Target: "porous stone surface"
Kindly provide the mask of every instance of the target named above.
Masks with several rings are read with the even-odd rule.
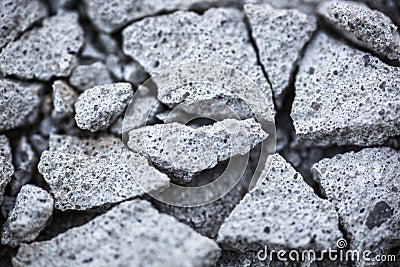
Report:
[[[218,245],[213,241],[195,232],[189,227],[178,222],[170,216],[158,213],[147,201],[132,200],[120,204],[104,214],[99,216],[85,225],[74,228],[48,241],[36,242],[29,245],[22,245],[13,261],[14,266],[47,266],[62,265],[75,266],[84,264],[86,266],[98,266],[109,265],[111,261],[113,266],[200,266],[212,266],[218,259],[220,252]]]
[[[89,65],[79,65],[73,70],[69,79],[70,84],[76,88],[77,90],[82,91],[91,88],[95,86],[107,84],[112,83],[112,80],[109,72],[107,68],[103,63],[99,62],[94,63]]]
[[[11,181],[13,173],[14,173],[14,167],[12,164],[12,158],[11,149],[9,141],[5,135],[0,135],[0,203],[2,203],[4,195],[4,191],[7,184]]]
[[[246,14],[251,26],[251,34],[256,43],[259,53],[260,58],[271,84],[277,106],[281,107],[285,91],[289,85],[297,61],[304,46],[311,38],[317,26],[315,17],[302,13],[295,9],[275,9],[268,5],[255,5],[249,4],[244,7]]]
[[[23,136],[18,142],[14,152],[13,158],[15,171],[14,172],[13,178],[10,183],[10,189],[12,196],[18,193],[22,186],[26,184],[32,179],[34,174],[36,170],[36,166],[38,162],[38,157],[28,140],[26,136]]]
[[[37,0],[28,1],[24,0],[4,0],[0,2],[0,25],[3,25],[0,28],[0,49],[8,43],[16,38],[33,24],[38,21],[47,16],[47,11],[45,5],[41,2]]]
[[[104,137],[97,139],[80,138],[69,136],[50,135],[50,148],[41,154],[38,169],[50,187],[55,200],[55,208],[62,210],[70,209],[83,210],[118,202],[141,195],[145,192],[151,192],[165,189],[169,183],[168,177],[151,166],[145,157],[128,150],[118,138],[110,137]],[[140,180],[140,187],[136,183]]]
[[[77,59],[76,55],[83,45],[83,32],[78,22],[78,16],[74,13],[63,13],[44,19],[42,27],[36,27],[29,31],[24,33],[18,40],[9,43],[0,53],[0,72],[6,75],[14,75],[20,78],[29,79],[49,80],[53,77],[64,77],[69,75],[76,64]]]
[[[238,10],[230,8],[213,8],[206,11],[202,16],[193,12],[179,11],[172,14],[147,18],[132,24],[123,30],[123,52],[138,62],[149,74],[153,76],[170,67],[185,63],[199,61],[222,64],[235,68],[249,77],[258,87],[264,95],[265,99],[263,105],[269,107],[273,112],[272,91],[262,72],[261,68],[258,64],[256,53],[250,42],[242,14]],[[259,103],[264,100],[262,98],[258,98]],[[220,79],[226,78],[221,75]]]
[[[40,100],[40,94],[42,87],[42,85],[38,83],[30,83],[19,81],[12,79],[0,78],[0,131],[3,131],[31,124],[35,121],[39,110]]]
[[[382,144],[388,137],[400,134],[400,93],[398,89],[400,85],[400,68],[389,66],[370,54],[357,50],[329,37],[321,32],[312,42],[308,48],[300,66],[295,85],[296,92],[291,113],[296,133],[301,140],[320,145],[336,144],[341,145],[351,144],[365,146],[376,144]]]
[[[61,118],[66,117],[74,113],[74,105],[78,95],[73,88],[68,85],[68,84],[61,80],[56,80],[52,86],[53,92],[52,97],[53,107],[52,116],[56,118]]]
[[[400,177],[400,153],[393,149],[381,147],[382,148],[366,148],[358,152],[351,152],[337,155],[329,159],[323,159],[312,167],[314,179],[320,183],[323,192],[332,203],[336,206],[343,226],[350,241],[349,247],[361,251],[369,250],[375,254],[390,254],[389,250],[399,245],[400,227],[399,223],[400,217],[399,201],[400,197],[399,189]]]
[[[342,34],[353,42],[369,49],[377,54],[389,59],[400,61],[400,37],[397,26],[395,26],[388,16],[378,11],[373,10],[364,4],[351,1],[329,1],[321,4],[318,9],[318,13],[331,25],[337,29]]]
[[[85,130],[89,130],[93,132],[106,128],[111,125],[118,116],[122,113],[129,102],[133,94],[132,86],[128,83],[115,83],[113,84],[109,84],[96,86],[83,92],[77,99],[75,103],[75,109],[76,113],[75,118],[78,127]]]
[[[32,241],[36,239],[42,229],[45,227],[48,220],[52,214],[53,208],[53,199],[49,193],[39,187],[32,185],[24,185],[21,189],[16,199],[14,206],[9,215],[6,222],[3,227],[1,241],[1,243],[10,246],[15,247],[23,243]]]
[[[153,163],[159,167],[174,173],[186,182],[190,181],[193,175],[200,171],[214,167],[217,163],[236,155],[243,155],[250,151],[255,145],[267,138],[268,134],[263,131],[260,124],[253,119],[248,119],[243,121],[231,119],[227,119],[208,126],[203,126],[195,129],[185,125],[177,123],[163,124],[143,127],[129,132],[129,137],[128,144],[129,148],[150,158]]]
[[[253,250],[257,251],[266,245],[270,248],[323,249],[335,246],[336,242],[341,236],[338,224],[338,216],[333,205],[326,200],[319,198],[303,180],[302,176],[283,158],[278,153],[268,157],[267,164],[261,177],[266,177],[255,191],[246,194],[222,225],[219,231],[217,241],[225,248],[243,252]]]

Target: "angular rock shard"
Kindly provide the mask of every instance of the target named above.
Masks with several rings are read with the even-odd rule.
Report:
[[[41,2],[37,0],[25,1],[27,0],[4,0],[0,2],[0,25],[3,25],[0,28],[0,49],[10,42],[14,40],[20,34],[30,27],[34,23],[47,16],[47,11],[45,5]]]
[[[190,181],[192,176],[196,173],[213,167],[219,162],[236,155],[243,155],[250,151],[256,144],[267,138],[268,134],[263,131],[260,124],[253,119],[249,119],[242,121],[227,119],[208,126],[203,126],[196,129],[177,123],[148,126],[130,131],[128,145],[132,150],[147,156],[157,166],[168,171],[175,173],[186,182]]]
[[[220,249],[215,242],[197,233],[189,227],[178,222],[170,216],[158,213],[148,202],[144,201],[133,200],[120,204],[104,214],[97,217],[83,226],[73,228],[48,241],[37,242],[27,245],[22,245],[13,260],[14,266],[53,266],[62,265],[75,266],[84,264],[90,266],[108,266],[111,261],[113,266],[186,266],[190,267],[213,266],[219,257]]]
[[[146,192],[162,190],[168,186],[169,180],[167,176],[150,166],[146,158],[136,153],[129,151],[118,138],[104,137],[97,140],[93,139],[80,139],[76,137],[51,135],[50,140],[50,149],[43,152],[38,167],[39,171],[49,185],[55,200],[55,207],[62,210],[71,209],[83,210],[108,204],[122,201],[126,199],[142,195]],[[135,182],[140,180],[141,187]]]
[[[123,52],[141,64],[148,73],[153,76],[170,67],[185,63],[202,61],[227,65],[242,72],[255,82],[264,95],[266,100],[259,98],[258,101],[273,111],[272,94],[271,89],[262,72],[261,68],[258,64],[256,53],[250,42],[242,15],[237,9],[221,8],[213,8],[206,11],[202,16],[192,12],[179,11],[172,14],[147,18],[132,24],[123,31]],[[243,92],[249,88],[242,88]],[[159,97],[164,96],[160,93]],[[218,77],[222,79],[226,77]]]
[[[274,93],[275,103],[280,107],[282,103],[286,88],[288,87],[297,61],[304,46],[311,38],[317,27],[315,18],[300,12],[294,9],[283,9],[285,10],[274,9],[268,5],[253,5],[249,4],[245,6],[245,11],[251,26],[251,33],[257,45],[261,61],[267,74]]]
[[[342,145],[351,144],[364,146],[383,143],[388,137],[400,134],[400,81],[400,68],[386,65],[377,58],[369,54],[350,47],[321,33],[310,44],[302,61],[296,80],[296,93],[291,114],[297,134],[301,140],[320,145],[328,145],[333,144]]]
[[[312,188],[305,183],[301,175],[295,171],[293,167],[277,154],[268,157],[267,166],[263,174],[265,179],[256,190],[247,194],[231,213],[219,230],[217,241],[225,248],[231,249],[243,252],[250,250],[258,251],[266,245],[270,248],[321,249],[327,249],[335,246],[337,239],[341,237],[338,224],[338,216],[333,205],[326,200],[321,199],[314,193]]]
[[[78,90],[83,91],[92,87],[100,85],[112,83],[112,80],[109,72],[107,68],[102,62],[97,62],[90,65],[82,65],[78,66],[73,70],[69,79],[70,83]]]
[[[25,126],[34,122],[38,115],[40,100],[39,94],[41,94],[42,84],[36,83],[30,83],[8,79],[0,78],[0,131],[10,130],[18,127]]]
[[[65,77],[69,75],[72,69],[76,64],[77,59],[76,55],[83,45],[83,32],[78,22],[78,18],[77,14],[71,13],[63,13],[44,19],[42,27],[36,27],[25,33],[17,40],[8,44],[0,53],[0,72],[6,75],[14,75],[20,78],[27,79],[49,80],[53,77]]]
[[[74,105],[76,100],[78,96],[74,89],[64,82],[60,80],[56,80],[52,85],[53,91],[53,107],[52,116],[56,118],[63,118],[74,113]]]
[[[351,1],[329,1],[321,4],[318,9],[318,13],[331,25],[337,29],[342,34],[351,41],[372,51],[373,52],[390,60],[396,60],[400,62],[400,36],[396,26],[392,22],[389,17],[379,11],[373,10],[364,4]]]
[[[128,83],[116,83],[114,84],[109,84],[96,86],[83,92],[77,99],[75,103],[75,109],[76,113],[75,118],[78,127],[85,130],[89,130],[93,132],[104,129],[111,125],[118,116],[122,113],[129,102],[133,94],[132,86]]]
[[[4,202],[3,201],[4,195],[4,191],[7,184],[11,181],[13,173],[14,173],[14,168],[12,164],[12,159],[11,148],[8,140],[6,136],[4,135],[0,135],[0,203]]]
[[[344,228],[350,240],[350,248],[360,251],[370,250],[373,254],[388,255],[390,249],[400,245],[400,224],[400,210],[399,206],[400,196],[400,152],[387,148],[367,148],[357,152],[351,152],[338,155],[330,159],[323,159],[312,167],[315,180],[319,182],[328,200],[336,206]]]
[[[3,227],[1,241],[1,243],[10,246],[15,247],[23,243],[32,241],[36,239],[42,229],[45,227],[48,220],[52,214],[54,201],[50,194],[38,187],[33,185],[24,185],[21,189],[16,199],[14,206],[9,215],[6,222]]]

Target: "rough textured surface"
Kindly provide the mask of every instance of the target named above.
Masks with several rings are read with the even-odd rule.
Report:
[[[399,201],[400,197],[399,189],[400,179],[400,152],[387,148],[366,148],[356,153],[354,152],[338,155],[330,159],[324,159],[312,167],[314,177],[321,185],[323,192],[336,207],[345,230],[350,240],[350,247],[362,251],[369,249],[375,254],[389,254],[389,249],[400,245],[400,227],[399,223],[400,217]]]
[[[49,193],[39,187],[31,185],[26,185],[21,188],[13,208],[10,213],[4,226],[3,227],[1,241],[4,244],[15,247],[22,243],[32,241],[36,239],[40,232],[45,226],[53,211],[53,199]]]
[[[300,12],[294,9],[286,9],[282,10],[274,9],[268,5],[245,5],[245,11],[251,26],[251,33],[256,43],[260,55],[260,59],[266,72],[274,93],[275,102],[280,108],[284,96],[285,90],[288,86],[297,61],[304,46],[310,39],[317,27],[315,18]]]
[[[98,62],[88,65],[82,65],[78,66],[73,70],[69,79],[70,83],[78,90],[83,91],[92,87],[100,85],[112,83],[112,80],[107,68],[102,62]]]
[[[146,158],[128,150],[118,138],[108,137],[97,139],[81,139],[70,136],[61,136],[51,135],[49,150],[43,152],[38,167],[39,171],[51,188],[51,192],[55,199],[55,207],[62,210],[71,209],[84,210],[90,208],[118,202],[123,200],[141,195],[145,192],[165,189],[168,185],[169,179],[165,174],[161,173],[149,165]],[[143,189],[137,185],[136,179],[141,179],[140,185]]]
[[[400,61],[400,36],[397,28],[387,16],[380,12],[369,8],[365,5],[360,3],[349,1],[329,1],[321,4],[318,10],[320,15],[331,25],[341,32],[340,33],[355,43],[365,47],[382,56],[391,60],[395,60]]]
[[[291,115],[297,135],[303,140],[322,145],[334,144],[341,145],[349,144],[362,145],[382,144],[388,137],[400,134],[400,81],[400,68],[388,66],[369,54],[352,48],[321,33],[316,38],[310,45],[302,61],[296,81],[296,94]]]
[[[32,147],[28,142],[27,137],[23,136],[18,142],[14,152],[13,158],[15,171],[14,172],[13,178],[10,183],[10,188],[12,196],[13,195],[17,194],[23,185],[27,184],[32,178],[36,170],[36,167],[38,162],[38,158]]]
[[[3,131],[27,125],[33,123],[37,116],[40,102],[39,95],[41,91],[42,85],[37,83],[29,83],[8,79],[4,79],[0,78],[0,131]]]
[[[0,72],[6,75],[14,75],[21,78],[30,79],[48,80],[55,76],[60,77],[68,76],[73,68],[76,64],[76,55],[83,44],[83,32],[78,23],[78,18],[76,14],[72,13],[64,13],[45,19],[42,27],[36,27],[25,33],[17,40],[8,44],[0,53]]]
[[[0,135],[0,203],[2,203],[4,195],[4,191],[7,184],[11,181],[13,173],[14,173],[14,168],[12,164],[12,157],[10,145],[8,140],[6,136],[2,135]]]
[[[333,205],[327,201],[319,198],[303,180],[302,176],[294,170],[279,154],[269,156],[267,164],[268,168],[264,170],[265,179],[254,192],[248,193],[236,207],[222,225],[218,234],[218,242],[224,247],[239,251],[258,250],[266,245],[270,248],[325,249],[334,246],[341,235],[338,224],[338,216]]]
[[[253,119],[241,121],[231,119],[227,119],[209,126],[203,126],[196,129],[177,123],[149,126],[130,131],[128,145],[132,150],[148,156],[154,164],[161,168],[175,173],[186,182],[190,181],[192,176],[197,172],[214,167],[219,162],[236,155],[243,155],[250,151],[256,144],[266,139],[268,135],[261,129],[261,125]]]
[[[0,28],[0,49],[8,43],[18,37],[18,35],[26,30],[34,23],[45,17],[47,14],[46,8],[40,1],[36,0],[27,1],[25,0],[4,0],[0,2],[0,25],[3,25]]]
[[[52,85],[53,93],[52,98],[53,96],[53,107],[52,116],[58,118],[62,118],[70,115],[74,113],[74,105],[76,100],[78,96],[74,89],[64,82],[60,80],[56,80]]]
[[[224,64],[237,69],[250,77],[264,94],[267,102],[262,104],[270,106],[270,111],[274,110],[272,102],[272,91],[262,72],[261,68],[258,64],[255,51],[250,42],[242,14],[236,9],[213,8],[208,10],[202,15],[191,12],[179,11],[169,15],[146,18],[127,27],[123,32],[123,49],[124,53],[140,63],[152,76],[171,66],[196,61]]]
[[[102,266],[109,265],[111,261],[114,266],[200,266],[212,266],[217,260],[220,250],[215,242],[198,234],[187,226],[178,222],[170,216],[159,214],[148,202],[135,200],[120,204],[111,210],[80,227],[74,228],[50,240],[21,246],[17,255],[13,260],[14,266],[47,266],[62,265],[75,266],[79,265],[92,266]]]
[[[133,94],[132,86],[128,83],[116,83],[114,84],[108,84],[94,87],[83,92],[78,98],[75,103],[75,109],[76,113],[75,118],[78,127],[85,130],[89,130],[93,132],[106,128],[111,125],[116,118],[122,113],[129,102]]]

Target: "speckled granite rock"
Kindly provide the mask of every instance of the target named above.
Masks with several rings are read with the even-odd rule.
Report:
[[[0,135],[0,203],[2,203],[4,194],[4,191],[7,184],[11,181],[13,173],[14,173],[14,168],[12,164],[12,159],[11,148],[8,140],[6,136],[4,135]]]
[[[60,80],[57,80],[52,84],[53,92],[52,98],[53,102],[53,107],[52,116],[56,118],[62,118],[74,114],[74,105],[76,100],[78,96],[74,89],[64,82]]]
[[[109,265],[111,261],[113,266],[200,266],[211,266],[216,262],[220,252],[218,245],[213,241],[198,234],[187,226],[180,223],[168,215],[159,214],[148,202],[135,200],[120,204],[104,214],[99,216],[85,225],[74,228],[48,241],[22,245],[13,261],[14,266],[48,266],[63,265],[74,266],[78,265],[93,266],[100,266]]]
[[[47,16],[47,11],[45,5],[41,2],[37,0],[25,1],[27,0],[4,0],[0,2],[0,25],[3,25],[0,28],[0,49],[13,40],[26,30],[33,24],[38,21]]]
[[[400,210],[399,205],[400,195],[399,191],[400,177],[400,152],[387,148],[367,148],[357,152],[351,152],[338,155],[330,159],[323,159],[312,167],[314,177],[320,184],[325,195],[337,208],[341,221],[350,241],[349,247],[361,251],[370,250],[373,254],[390,254],[389,249],[400,245],[400,224]]]
[[[97,62],[89,65],[80,65],[75,68],[72,72],[69,80],[72,86],[73,86],[78,90],[83,91],[87,89],[91,88],[95,86],[107,84],[112,83],[112,80],[107,68],[102,62]]]
[[[400,134],[400,93],[398,89],[400,85],[400,68],[386,65],[377,58],[367,53],[357,50],[329,37],[321,32],[309,46],[303,59],[296,80],[296,93],[291,114],[297,135],[301,140],[320,145],[336,144],[341,145],[352,144],[365,146],[375,144],[382,144],[388,137]]]
[[[6,75],[13,75],[25,79],[30,79],[49,80],[53,77],[64,77],[69,75],[77,60],[76,55],[83,44],[83,32],[78,22],[78,16],[73,13],[63,13],[44,19],[42,27],[36,27],[25,33],[17,40],[8,44],[0,53],[0,72]]]
[[[78,127],[85,130],[89,130],[93,132],[104,129],[110,126],[118,116],[122,113],[129,102],[133,94],[132,86],[128,83],[115,83],[113,84],[109,84],[96,86],[83,92],[77,99],[75,103],[75,109],[76,113],[75,118]]]
[[[129,148],[136,152],[143,154],[149,157],[152,162],[159,167],[174,173],[185,182],[190,181],[193,175],[200,171],[214,167],[217,163],[236,155],[243,155],[250,151],[256,144],[267,138],[268,134],[261,129],[261,125],[253,119],[249,119],[243,121],[230,119],[226,119],[209,126],[203,126],[196,129],[178,123],[164,124],[149,126],[130,131],[128,144]]]
[[[321,4],[318,10],[320,15],[331,25],[337,29],[340,33],[353,42],[371,50],[375,53],[391,60],[396,60],[400,62],[400,36],[396,26],[392,22],[386,15],[378,11],[371,9],[365,5],[357,2],[349,1],[329,1]]]
[[[37,116],[39,110],[40,100],[39,95],[43,86],[38,83],[30,83],[8,79],[0,78],[0,131],[3,131],[27,125],[33,123]]]
[[[97,139],[80,139],[76,137],[51,135],[49,150],[43,152],[38,167],[39,171],[49,185],[55,200],[55,207],[62,210],[71,209],[83,210],[91,208],[119,202],[126,199],[142,195],[145,192],[163,190],[168,186],[169,180],[167,176],[149,165],[146,158],[128,150],[118,138],[108,137]],[[140,179],[141,188],[136,184],[136,179]]]
[[[311,38],[317,27],[315,18],[300,12],[294,9],[274,9],[268,5],[253,5],[249,4],[245,6],[245,11],[251,26],[251,33],[259,50],[260,58],[272,87],[276,104],[281,107],[285,91],[289,85],[297,61],[304,46]]]
[[[333,205],[326,200],[320,199],[304,181],[301,175],[294,170],[279,154],[269,156],[267,164],[268,168],[264,170],[265,179],[255,191],[248,193],[234,209],[219,230],[217,241],[225,248],[237,250],[242,252],[261,249],[266,245],[270,248],[325,249],[335,246],[336,242],[341,236],[338,224],[338,216]]]
[[[46,223],[52,214],[53,208],[53,199],[49,193],[39,187],[31,185],[24,185],[21,189],[16,199],[14,206],[9,215],[6,222],[3,227],[1,241],[1,243],[14,247],[18,246],[19,244],[32,241],[36,239],[42,229],[45,227]]]

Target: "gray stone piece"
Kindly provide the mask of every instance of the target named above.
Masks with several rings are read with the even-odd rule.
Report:
[[[24,185],[17,196],[15,204],[8,217],[6,222],[3,227],[1,239],[1,243],[9,246],[16,247],[22,243],[34,241],[39,234],[41,230],[45,227],[48,220],[51,216],[53,211],[53,199],[49,193],[39,187],[32,185]]]
[[[11,181],[13,173],[14,173],[14,167],[12,164],[12,159],[11,148],[8,140],[6,136],[4,135],[0,135],[0,203],[2,203],[4,196],[4,191],[7,184]]]
[[[373,10],[364,4],[351,1],[338,1],[323,2],[318,8],[318,12],[328,23],[334,27],[344,36],[356,44],[364,47],[379,55],[392,60],[396,60],[400,62],[400,36],[396,26],[393,23],[389,17],[379,11]]]
[[[0,78],[0,131],[4,131],[31,124],[36,120],[39,111],[40,99],[39,95],[41,92],[42,84],[36,83],[30,83],[18,81],[12,79]]]
[[[219,230],[217,241],[225,248],[243,252],[262,249],[266,245],[270,248],[323,249],[334,248],[337,241],[342,235],[338,227],[338,216],[333,205],[326,200],[321,199],[314,193],[312,188],[306,184],[300,174],[278,154],[270,155],[267,162],[268,169],[264,169],[262,176],[266,177],[256,190],[247,194],[231,213]]]
[[[325,195],[336,206],[343,226],[350,241],[349,248],[361,251],[369,250],[375,254],[389,254],[390,249],[400,245],[400,224],[400,210],[399,206],[400,196],[400,153],[393,149],[381,147],[382,148],[366,148],[358,152],[351,152],[337,155],[329,159],[323,159],[312,167],[315,180],[319,182]]]
[[[73,70],[71,75],[69,79],[70,84],[80,91],[84,91],[95,86],[112,83],[112,80],[109,72],[107,68],[102,62],[98,62],[88,65],[79,65]]]
[[[120,80],[124,80],[123,75],[124,77],[124,69],[123,62],[120,57],[115,54],[109,54],[106,59],[106,63],[105,64],[108,70],[116,79]]]
[[[311,38],[317,27],[315,18],[300,12],[294,9],[275,9],[268,5],[255,5],[249,4],[244,7],[251,26],[251,34],[257,45],[261,61],[267,74],[274,93],[275,102],[279,108],[282,104],[285,91],[289,84],[298,59],[304,46]]]
[[[308,48],[300,66],[295,85],[296,93],[291,113],[296,133],[302,141],[325,146],[330,144],[345,145],[351,144],[365,146],[376,144],[382,144],[388,137],[400,134],[400,90],[400,68],[386,65],[377,58],[369,54],[350,47],[341,42],[329,37],[321,32],[312,42]]]
[[[161,168],[174,173],[185,182],[189,182],[194,174],[200,171],[214,167],[217,163],[236,155],[244,155],[260,142],[267,138],[268,134],[263,131],[260,124],[253,119],[248,119],[243,121],[231,119],[227,119],[208,126],[203,126],[196,129],[190,127],[179,123],[161,124],[143,127],[129,132],[129,139],[128,144],[129,148],[136,152],[146,155],[155,165]]]
[[[185,63],[201,61],[226,65],[236,69],[248,76],[259,87],[266,99],[263,105],[269,107],[273,112],[272,91],[262,72],[261,68],[258,64],[256,52],[250,42],[243,16],[238,10],[230,8],[214,8],[207,10],[202,16],[192,12],[179,11],[172,14],[147,18],[132,24],[123,30],[123,52],[138,62],[149,74],[153,76],[170,67]],[[222,79],[226,77],[218,77]]]
[[[13,208],[15,203],[16,197],[13,197],[5,195],[4,198],[3,203],[1,205],[1,213],[4,219],[8,217],[8,215]]]
[[[213,266],[219,257],[220,249],[215,242],[197,233],[189,227],[164,214],[160,214],[146,201],[134,200],[122,203],[107,212],[84,225],[69,230],[48,241],[37,242],[27,245],[22,245],[13,261],[13,266],[76,266],[80,265],[89,266],[125,266],[185,266],[190,267]]]
[[[148,75],[142,66],[136,62],[132,61],[124,65],[124,71],[123,75],[125,80],[134,84],[139,84],[144,82],[148,77]]]
[[[103,206],[139,196],[147,192],[164,190],[170,184],[167,176],[150,166],[146,158],[127,149],[120,139],[112,137],[104,137],[97,139],[81,139],[71,136],[50,135],[50,149],[43,152],[38,167],[39,171],[49,185],[55,200],[55,208],[62,210],[72,209],[81,210]],[[140,180],[140,186],[135,182]]]
[[[75,103],[75,109],[76,113],[75,118],[78,127],[85,130],[89,130],[93,132],[104,129],[110,126],[124,110],[130,101],[133,94],[132,86],[128,83],[116,83],[112,84],[107,84],[94,87],[83,92],[77,99]]]
[[[83,32],[78,22],[78,15],[74,13],[63,13],[44,19],[42,27],[36,27],[25,33],[17,40],[8,44],[0,53],[0,72],[6,75],[14,75],[20,78],[29,79],[49,80],[53,77],[64,77],[69,76],[77,61],[77,54],[83,45]]]
[[[28,183],[32,179],[34,174],[36,170],[36,166],[38,162],[38,157],[37,155],[28,141],[27,137],[23,136],[18,142],[14,152],[13,158],[15,171],[14,172],[13,178],[10,183],[11,194],[14,195],[18,193],[22,186]]]
[[[10,42],[17,38],[18,36],[26,30],[33,24],[38,21],[47,16],[47,11],[45,5],[41,2],[37,0],[28,1],[24,0],[4,0],[0,2],[0,25],[3,25],[0,28],[0,49]]]
[[[53,91],[52,98],[53,106],[52,117],[59,118],[63,118],[73,114],[74,112],[74,105],[78,95],[73,88],[63,81],[57,79],[52,86]]]

